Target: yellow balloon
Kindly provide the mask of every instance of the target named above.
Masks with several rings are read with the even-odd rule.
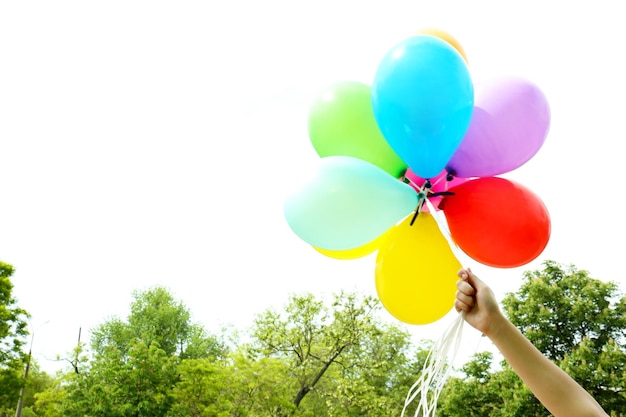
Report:
[[[461,266],[432,214],[421,212],[415,220],[414,225],[409,225],[414,216],[409,216],[401,223],[389,231],[377,254],[375,276],[377,294],[382,304],[391,315],[403,322],[410,324],[427,324],[441,319],[453,308],[456,292],[457,273]]]
[[[384,238],[388,235],[388,231],[377,238],[370,242],[364,245],[360,246],[356,248],[344,250],[332,250],[324,249],[313,246],[314,249],[323,254],[329,257],[341,260],[350,260],[360,258],[368,255],[379,249]]]
[[[447,42],[457,50],[463,58],[467,65],[468,60],[464,50],[459,42],[450,34],[440,29],[434,28],[425,28],[418,31],[417,34],[425,34],[437,37]]]

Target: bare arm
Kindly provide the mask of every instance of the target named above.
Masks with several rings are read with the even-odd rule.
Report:
[[[609,417],[606,413],[590,394],[586,391],[572,378],[538,350],[501,312],[491,289],[468,269],[459,271],[460,279],[457,283],[458,290],[455,308],[466,312],[466,321],[473,327],[480,331],[492,341],[513,369],[543,405],[556,417]]]

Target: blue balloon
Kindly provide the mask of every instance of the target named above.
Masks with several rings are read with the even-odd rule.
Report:
[[[378,68],[371,89],[372,103],[375,117],[381,131],[391,147],[417,175],[423,178],[434,178],[444,169],[463,139],[471,120],[474,102],[474,87],[465,61],[460,53],[446,41],[430,35],[418,35],[409,38],[398,44],[385,55]]]
[[[354,157],[344,156],[329,156],[320,159],[317,170],[311,178],[304,180],[300,187],[287,198],[284,205],[284,213],[289,226],[300,238],[314,247],[330,250],[347,250],[362,246],[376,239],[415,210],[418,204],[419,198],[415,190],[372,163]]]

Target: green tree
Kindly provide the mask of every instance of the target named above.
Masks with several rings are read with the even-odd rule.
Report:
[[[107,416],[111,417],[142,416],[165,416],[174,405],[172,391],[181,378],[178,367],[185,358],[217,358],[225,356],[225,348],[217,337],[209,334],[199,325],[192,322],[187,308],[161,286],[144,291],[135,291],[130,313],[125,321],[118,318],[112,318],[96,328],[92,335],[91,348],[91,358],[77,373],[72,371],[66,384],[66,393],[62,403],[63,414],[67,416]]]
[[[79,341],[78,345],[63,359],[59,356],[57,360],[65,360],[68,364],[65,370],[58,371],[54,378],[51,378],[43,390],[38,390],[34,395],[35,401],[32,409],[38,417],[57,417],[63,415],[72,415],[66,411],[73,408],[68,406],[68,397],[70,392],[72,395],[72,400],[77,402],[88,396],[86,387],[84,392],[80,392],[81,387],[80,382],[84,380],[90,373],[85,374],[88,370],[89,359],[85,347],[85,343]],[[83,372],[79,372],[82,368]]]
[[[343,292],[335,295],[330,308],[310,294],[291,297],[283,312],[268,310],[256,319],[252,330],[253,341],[249,351],[252,357],[281,359],[287,365],[291,378],[282,384],[281,395],[287,395],[292,407],[278,410],[273,415],[357,416],[366,415],[388,415],[400,413],[408,389],[418,375],[412,373],[416,366],[407,356],[410,352],[410,343],[408,333],[398,327],[382,323],[379,315],[380,305],[376,299]]]
[[[35,360],[31,358],[28,375],[25,381],[24,386],[23,406],[21,416],[26,417],[30,414],[38,415],[36,406],[37,398],[42,392],[46,391],[57,384],[56,379],[40,369],[39,365]]]
[[[176,399],[167,417],[197,416],[268,417],[292,415],[346,417],[350,416],[399,414],[409,388],[415,380],[427,354],[426,350],[419,350],[415,358],[410,356],[410,339],[407,333],[399,327],[382,323],[377,315],[379,308],[377,301],[371,298],[342,293],[336,296],[329,307],[309,294],[291,297],[283,313],[270,309],[258,317],[251,331],[252,341],[222,359],[193,359],[183,361],[179,367],[180,379],[171,395]]]
[[[611,340],[607,343],[599,354],[595,351],[594,344],[590,339],[584,339],[571,353],[566,355],[560,366],[588,390],[607,411],[614,411],[616,416],[626,416],[626,354],[624,347]]]
[[[134,339],[124,354],[113,345],[95,356],[88,371],[75,374],[67,388],[67,397],[63,404],[63,415],[70,416],[116,417],[135,416],[165,416],[172,403],[169,392],[178,379],[177,365],[173,356],[168,355],[159,346],[157,342],[152,342],[148,347],[143,340]]]
[[[221,417],[274,416],[295,408],[290,400],[286,382],[290,380],[290,374],[286,363],[280,359],[265,357],[254,360],[242,352],[235,352],[223,360],[201,359],[192,359],[184,360],[179,367],[180,381],[173,390],[172,395],[176,401],[167,417]]]
[[[166,355],[174,355],[181,359],[187,358],[217,356],[224,354],[224,347],[217,337],[208,334],[202,326],[192,322],[190,312],[182,302],[174,299],[173,295],[166,289],[162,287],[156,287],[143,291],[134,291],[131,306],[131,311],[125,322],[115,316],[92,331],[91,349],[97,353],[114,345],[124,356],[130,346],[130,342],[134,340],[141,340],[148,346],[153,342],[157,342]]]
[[[509,318],[529,339],[541,351],[567,371],[609,412],[616,412],[618,416],[626,415],[626,403],[624,371],[626,367],[626,340],[624,336],[626,329],[626,299],[615,282],[606,282],[590,277],[589,273],[572,265],[564,266],[552,261],[545,261],[543,270],[529,271],[524,274],[524,281],[518,292],[507,295],[503,301],[503,305]]]
[[[25,343],[25,338],[28,334],[27,323],[29,316],[27,312],[17,306],[17,301],[13,295],[13,286],[11,279],[14,272],[13,266],[0,261],[0,413],[6,410],[14,411],[18,401],[20,390],[25,382],[23,377],[27,356],[22,349]]]
[[[39,390],[34,393],[34,402],[32,409],[36,416],[41,417],[55,417],[63,415],[62,405],[66,396],[66,391],[64,383],[68,376],[59,375],[56,377],[51,377],[43,389]],[[69,376],[74,374],[65,374]]]
[[[232,398],[226,391],[226,387],[232,379],[234,375],[231,368],[224,366],[221,362],[204,359],[187,359],[182,362],[178,368],[180,375],[180,380],[172,390],[172,396],[175,402],[166,416],[171,417],[203,417],[207,416],[226,417],[231,415]]]
[[[464,377],[451,377],[439,398],[438,413],[443,417],[480,417],[484,416],[497,417],[530,416],[538,415],[529,413],[528,404],[532,402],[532,395],[519,378],[510,368],[506,367],[496,372],[492,371],[493,354],[489,352],[481,352],[474,355],[472,359],[460,368]]]
[[[508,294],[502,302],[506,313],[509,318],[537,348],[552,360],[560,361],[585,339],[591,340],[590,348],[599,355],[611,339],[623,344],[626,325],[626,299],[619,293],[617,284],[613,282],[604,282],[590,277],[587,271],[579,270],[573,265],[565,267],[553,261],[545,261],[543,270],[528,271],[524,273],[524,281],[520,289],[514,294]]]
[[[355,357],[349,355],[341,361],[343,366],[335,367],[337,376],[329,379],[331,383],[328,388],[322,391],[324,403],[327,407],[327,416],[338,417],[354,417],[366,415],[400,415],[409,390],[419,377],[433,343],[424,339],[417,348],[413,347],[405,330],[397,326],[378,323],[378,332],[366,335],[361,342],[360,355]],[[414,415],[416,402],[407,408],[405,415]]]

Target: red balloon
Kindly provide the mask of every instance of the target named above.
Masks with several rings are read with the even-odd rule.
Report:
[[[513,181],[497,177],[484,177],[470,180],[450,189],[455,194],[445,197],[440,205],[447,221],[452,239],[471,258],[485,265],[504,268],[521,266],[533,260],[541,254],[548,242],[551,230],[550,216],[542,200],[526,187]]]

